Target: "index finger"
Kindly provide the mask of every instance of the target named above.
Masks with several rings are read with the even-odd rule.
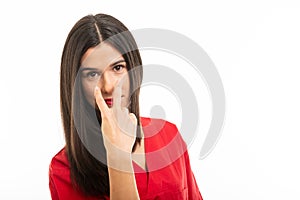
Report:
[[[96,85],[94,92],[95,99],[98,106],[102,115],[104,115],[107,110],[109,109],[103,98],[102,94],[99,87],[97,86]]]

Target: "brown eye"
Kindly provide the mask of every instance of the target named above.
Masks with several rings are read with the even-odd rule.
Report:
[[[113,70],[116,72],[121,72],[124,68],[124,66],[122,65],[117,65],[113,67]]]

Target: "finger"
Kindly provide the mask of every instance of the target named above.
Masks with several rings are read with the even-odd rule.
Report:
[[[115,86],[113,93],[113,109],[121,109],[121,102],[122,88],[120,82]]]
[[[103,98],[102,94],[98,86],[96,86],[94,91],[94,95],[96,100],[96,102],[99,108],[102,115],[104,115],[109,109],[106,103]]]
[[[130,134],[131,136],[136,137],[137,135],[136,136],[137,126],[137,119],[135,115],[136,114],[130,113],[128,114],[130,115],[128,115],[132,124]]]
[[[125,108],[122,108],[123,113],[127,116],[129,113],[129,112],[128,108],[124,107]]]
[[[129,113],[129,116],[131,120],[134,125],[137,125],[137,119],[134,113]]]

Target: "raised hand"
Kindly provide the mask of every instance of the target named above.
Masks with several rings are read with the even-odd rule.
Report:
[[[101,113],[102,123],[101,128],[103,136],[104,144],[107,151],[108,156],[118,156],[122,154],[122,152],[127,153],[131,153],[133,145],[135,141],[136,134],[137,122],[136,116],[132,113],[129,113],[128,108],[122,107],[122,102],[121,104],[122,98],[122,80],[115,87],[113,93],[113,105],[110,109],[107,105],[104,100],[99,87],[96,87],[94,94],[96,101]]]

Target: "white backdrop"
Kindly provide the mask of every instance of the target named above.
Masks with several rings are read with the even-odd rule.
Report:
[[[211,115],[211,104],[205,85],[201,79],[190,84],[197,84],[203,93],[198,94],[200,105],[200,118],[199,133],[190,149],[190,156],[193,170],[203,197],[207,200],[228,199],[232,200],[269,199],[300,199],[300,161],[299,157],[300,147],[300,130],[299,126],[300,114],[300,95],[299,91],[300,79],[299,61],[300,47],[300,3],[293,1],[260,0],[248,1],[233,0],[225,1],[218,0],[204,1],[91,1],[32,1],[1,1],[0,14],[1,35],[0,39],[1,61],[1,73],[0,84],[1,94],[0,115],[1,119],[0,160],[0,199],[28,199],[33,200],[50,199],[48,184],[48,167],[51,159],[64,144],[59,108],[59,70],[60,58],[64,42],[70,29],[77,20],[87,14],[105,13],[110,14],[121,20],[129,29],[150,28],[165,28],[184,34],[199,44],[208,54],[216,65],[224,85],[226,97],[226,119],[220,140],[210,155],[202,160],[198,159],[200,148],[208,129]],[[145,63],[169,64],[166,55],[156,55],[157,52],[141,52]],[[174,101],[174,107],[165,107],[166,118],[180,126],[180,110]],[[143,104],[142,115],[149,115],[149,103],[146,99],[154,95],[149,88],[142,92]],[[173,99],[166,94],[161,104],[168,98]]]

